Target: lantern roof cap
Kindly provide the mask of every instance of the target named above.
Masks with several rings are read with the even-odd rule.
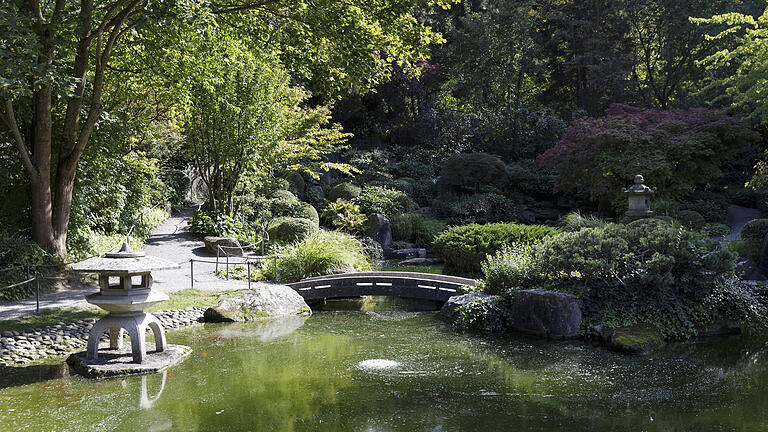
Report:
[[[648,195],[656,193],[656,188],[650,188],[644,184],[644,176],[637,174],[634,179],[634,185],[627,189],[624,189],[623,192],[627,194],[640,195]]]
[[[132,251],[125,242],[119,252],[111,252],[107,253],[102,257],[93,257],[79,262],[72,265],[72,270],[77,272],[92,273],[121,274],[128,274],[132,273],[137,274],[148,273],[152,271],[181,268],[179,264],[159,257],[148,256],[143,252]]]

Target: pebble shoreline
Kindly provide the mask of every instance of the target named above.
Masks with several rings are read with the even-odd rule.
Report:
[[[60,322],[55,325],[43,328],[27,329],[23,332],[17,331],[0,331],[0,366],[21,366],[44,358],[65,356],[71,353],[86,349],[88,334],[97,319],[87,318],[74,322],[68,323]],[[189,307],[185,309],[173,310],[165,310],[153,312],[166,330],[186,327],[202,323],[203,315],[207,307],[195,308]],[[101,340],[108,339],[106,333]]]

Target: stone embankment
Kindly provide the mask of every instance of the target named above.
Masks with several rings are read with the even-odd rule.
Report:
[[[30,328],[23,331],[0,331],[0,366],[19,366],[45,358],[62,356],[85,349],[89,332],[96,320],[92,318],[86,318],[76,322],[68,323],[60,322],[55,325],[44,328]],[[166,329],[182,328],[202,322],[203,314],[206,308],[194,308],[190,307],[182,310],[166,310],[153,313]],[[103,340],[107,338],[105,333]]]

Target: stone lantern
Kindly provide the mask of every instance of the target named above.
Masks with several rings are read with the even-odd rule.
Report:
[[[155,340],[155,352],[159,353],[167,350],[168,346],[165,339],[164,329],[158,319],[144,310],[169,298],[166,294],[152,290],[152,280],[151,271],[179,268],[178,264],[161,258],[145,256],[144,252],[133,252],[125,242],[119,252],[108,253],[103,257],[93,257],[75,264],[71,267],[74,271],[88,273],[98,273],[100,292],[86,296],[87,301],[110,313],[96,322],[90,331],[85,359],[88,363],[97,363],[99,356],[99,340],[107,328],[110,336],[110,349],[121,351],[124,331],[130,336],[132,360],[134,364],[143,364],[147,357],[146,338],[145,334],[148,328],[152,330]],[[134,284],[134,278],[140,278],[140,283]]]
[[[656,188],[650,188],[644,184],[644,179],[642,175],[636,175],[634,181],[635,184],[628,189],[624,189],[623,191],[628,197],[629,207],[625,215],[633,219],[639,219],[653,216],[653,212],[650,207],[650,196],[656,193]]]

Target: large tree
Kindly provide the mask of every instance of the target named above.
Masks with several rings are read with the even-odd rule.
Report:
[[[390,1],[280,0],[225,0],[210,2],[189,2],[169,0],[59,0],[43,2],[39,0],[10,0],[0,4],[0,45],[2,121],[5,126],[4,141],[13,143],[29,179],[33,240],[50,252],[64,257],[74,183],[78,162],[104,112],[105,93],[120,87],[120,82],[108,82],[111,59],[118,53],[143,56],[148,59],[163,58],[174,46],[161,46],[158,55],[126,49],[148,29],[172,28],[177,22],[212,19],[227,23],[234,33],[247,40],[253,50],[273,49],[300,75],[319,89],[331,92],[346,84],[364,89],[384,79],[392,62],[407,67],[425,54],[434,34],[410,16],[411,0]]]

